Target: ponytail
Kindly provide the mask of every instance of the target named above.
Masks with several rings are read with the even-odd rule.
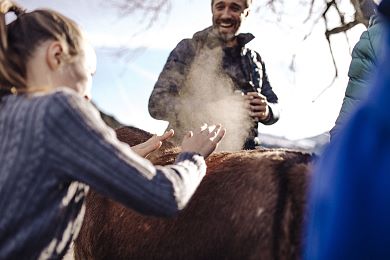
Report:
[[[36,50],[42,43],[48,40],[60,41],[63,45],[67,52],[64,58],[68,61],[73,57],[77,56],[82,50],[82,34],[76,23],[70,19],[55,11],[46,9],[41,9],[26,13],[23,9],[10,0],[0,0],[0,97],[9,94],[22,93],[26,92],[27,86],[26,80],[27,76],[27,67],[26,65]],[[11,11],[18,17],[12,22],[6,25],[5,15]]]
[[[21,87],[21,88],[25,87],[25,79],[18,73],[14,69],[14,65],[12,61],[12,58],[9,52],[9,45],[7,27],[5,17],[7,13],[12,12],[17,16],[17,18],[24,14],[26,11],[14,3],[8,0],[0,0],[0,97],[7,94],[16,93],[16,86]]]

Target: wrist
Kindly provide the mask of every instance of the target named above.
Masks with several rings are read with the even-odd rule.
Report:
[[[271,116],[272,116],[270,111],[268,107],[267,111],[268,110],[267,116],[259,121],[263,123],[270,121],[271,120]]]

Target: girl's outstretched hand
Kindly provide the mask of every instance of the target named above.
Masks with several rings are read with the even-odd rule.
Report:
[[[170,138],[174,135],[174,131],[171,129],[163,134],[162,136],[153,135],[152,137],[145,142],[131,147],[134,152],[143,157],[145,157],[152,152],[160,148],[162,144],[162,142]]]
[[[222,127],[219,123],[218,125],[209,126],[206,124],[199,129],[193,133],[192,131],[188,132],[184,138],[182,144],[182,152],[193,152],[201,154],[206,159],[217,147],[220,142],[223,138],[226,132],[226,129]]]

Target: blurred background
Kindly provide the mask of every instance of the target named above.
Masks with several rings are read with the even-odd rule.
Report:
[[[278,96],[283,108],[280,121],[271,126],[260,126],[260,138],[265,146],[296,147],[306,150],[316,150],[328,141],[326,133],[332,127],[340,109],[348,79],[347,75],[352,48],[366,28],[357,14],[359,1],[341,0],[337,1],[317,0],[269,0],[265,1],[254,0],[252,12],[240,31],[253,33],[257,38],[249,45],[260,53],[266,65],[271,84]],[[211,25],[211,7],[210,0],[82,0],[19,0],[18,3],[30,10],[43,7],[57,10],[79,23],[97,52],[97,69],[93,85],[93,101],[104,112],[115,117],[121,123],[138,127],[153,133],[162,134],[168,123],[150,118],[147,107],[149,96],[170,52],[182,38],[191,38],[194,33]],[[331,32],[335,28],[342,28],[341,33],[329,34],[328,41],[325,32]]]

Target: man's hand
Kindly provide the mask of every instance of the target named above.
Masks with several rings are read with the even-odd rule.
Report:
[[[131,147],[133,151],[137,153],[139,155],[145,158],[147,155],[156,150],[160,148],[162,144],[162,142],[170,138],[174,135],[174,131],[171,129],[163,134],[162,136],[153,135],[152,137],[145,142]]]
[[[261,121],[265,121],[269,118],[270,114],[267,98],[263,95],[257,92],[249,92],[244,96],[248,105],[248,107],[250,111],[250,116],[256,120],[256,122]]]

